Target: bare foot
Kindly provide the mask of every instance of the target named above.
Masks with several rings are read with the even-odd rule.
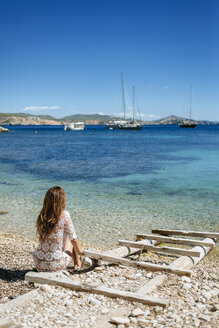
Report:
[[[75,264],[74,267],[75,271],[76,270],[80,269],[81,265],[82,264]]]

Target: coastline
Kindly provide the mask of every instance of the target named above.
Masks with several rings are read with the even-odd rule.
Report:
[[[46,288],[40,287],[39,296],[36,300],[26,304],[24,308],[19,306],[8,312],[0,313],[1,317],[13,320],[25,327],[42,327],[45,319],[48,327],[54,327],[54,322],[58,323],[55,327],[66,327],[70,325],[74,327],[98,327],[98,321],[105,320],[103,327],[114,327],[107,320],[107,315],[111,314],[112,310],[120,315],[124,312],[130,323],[126,327],[165,327],[217,327],[217,321],[219,317],[219,309],[218,296],[219,292],[218,275],[219,254],[218,247],[210,252],[198,265],[193,268],[191,278],[179,277],[172,274],[167,274],[168,278],[152,295],[162,298],[169,299],[170,303],[166,309],[146,306],[139,303],[125,301],[120,299],[112,299],[104,296],[70,291],[60,287],[50,287]],[[12,299],[39,287],[38,285],[25,282],[24,277],[26,272],[34,269],[32,257],[32,252],[36,247],[36,241],[9,234],[0,234],[0,242],[1,252],[0,258],[1,272],[0,281],[1,289],[0,304],[6,303]],[[88,284],[100,284],[112,286],[119,289],[134,291],[147,281],[159,274],[132,268],[105,265],[85,273],[75,273],[70,267],[68,271],[71,277]],[[143,314],[138,316],[130,315],[136,308],[140,308]],[[39,318],[39,314],[47,310],[47,316]],[[147,255],[153,261],[155,257],[151,253]],[[167,256],[166,261],[170,261]]]

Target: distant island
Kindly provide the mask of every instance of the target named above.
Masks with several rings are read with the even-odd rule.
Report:
[[[69,116],[64,117],[60,119],[57,119],[51,116],[47,115],[33,115],[21,113],[0,113],[0,125],[64,125],[68,123],[80,121],[84,122],[88,125],[102,125],[107,123],[112,120],[117,120],[122,118],[120,117],[116,117],[107,115],[95,114],[77,114]],[[145,125],[175,125],[181,123],[185,118],[172,115],[169,116],[158,120],[148,121],[142,121],[141,123]],[[200,125],[218,125],[219,122],[213,121],[201,120],[203,121],[194,121]]]

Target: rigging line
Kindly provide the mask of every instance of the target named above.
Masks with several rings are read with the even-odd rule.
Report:
[[[136,95],[135,97],[136,101],[136,106],[139,118],[140,122],[141,121],[141,117],[140,110],[137,99]]]
[[[131,111],[132,107],[130,98],[125,85],[124,84],[124,89],[126,101],[128,104],[129,113],[132,117],[132,112]]]

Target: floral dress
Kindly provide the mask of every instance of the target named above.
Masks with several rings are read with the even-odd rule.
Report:
[[[64,250],[65,243],[67,236],[71,241],[77,238],[75,231],[69,212],[66,210],[64,210],[61,215],[60,219],[52,232],[46,239],[44,242],[39,244],[37,250],[33,253],[33,257],[36,267],[37,271],[59,271],[63,270],[71,263],[72,257],[67,254]]]

